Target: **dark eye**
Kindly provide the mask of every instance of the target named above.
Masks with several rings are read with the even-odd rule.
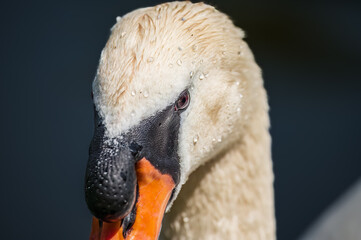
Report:
[[[187,108],[189,104],[190,98],[190,96],[188,90],[184,90],[186,91],[183,91],[180,95],[178,99],[175,103],[175,110],[177,111],[179,110],[183,110]]]

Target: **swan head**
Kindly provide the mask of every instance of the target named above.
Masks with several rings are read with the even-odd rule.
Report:
[[[197,168],[223,150],[242,135],[252,117],[252,104],[260,99],[257,95],[264,95],[260,70],[254,62],[252,54],[243,39],[244,33],[239,28],[235,27],[229,18],[211,6],[201,3],[193,4],[189,2],[174,2],[133,11],[121,18],[117,18],[117,23],[112,27],[110,36],[101,54],[99,65],[93,84],[93,97],[95,113],[95,132],[91,144],[85,182],[85,193],[88,206],[95,217],[92,228],[92,236],[114,236],[118,234],[120,239],[143,236],[153,239],[157,239],[165,209],[170,207],[189,175]]]

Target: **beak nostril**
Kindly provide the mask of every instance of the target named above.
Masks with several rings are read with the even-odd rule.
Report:
[[[135,221],[137,208],[135,204],[134,205],[131,211],[122,221],[121,227],[122,225],[123,227],[123,235],[124,239],[126,238],[128,234],[130,229],[131,229],[134,224]],[[139,201],[138,200],[139,194],[139,187],[137,184],[136,193],[136,197],[135,202]]]
[[[129,231],[134,224],[136,216],[136,207],[133,207],[132,211],[123,219],[122,223],[123,229],[123,233],[122,233],[124,238],[126,238],[129,232]]]
[[[135,156],[141,151],[143,147],[135,142],[133,141],[129,146],[130,151],[133,156]]]

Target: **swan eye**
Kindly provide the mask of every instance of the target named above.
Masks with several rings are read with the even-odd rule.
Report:
[[[183,91],[180,95],[178,99],[175,103],[175,110],[177,111],[181,110],[185,110],[188,106],[189,104],[190,96],[188,90],[184,90],[186,91]]]

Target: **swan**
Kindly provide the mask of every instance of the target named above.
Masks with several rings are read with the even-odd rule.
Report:
[[[179,2],[170,2],[147,8],[139,9],[117,18],[117,22],[111,29],[111,34],[101,54],[98,68],[92,87],[95,117],[95,128],[89,151],[89,157],[85,177],[85,199],[93,217],[90,239],[158,239],[161,235],[161,239],[275,239],[275,229],[273,183],[269,128],[268,105],[260,68],[255,62],[253,55],[244,39],[244,32],[235,26],[227,16],[209,5],[203,3]]]

